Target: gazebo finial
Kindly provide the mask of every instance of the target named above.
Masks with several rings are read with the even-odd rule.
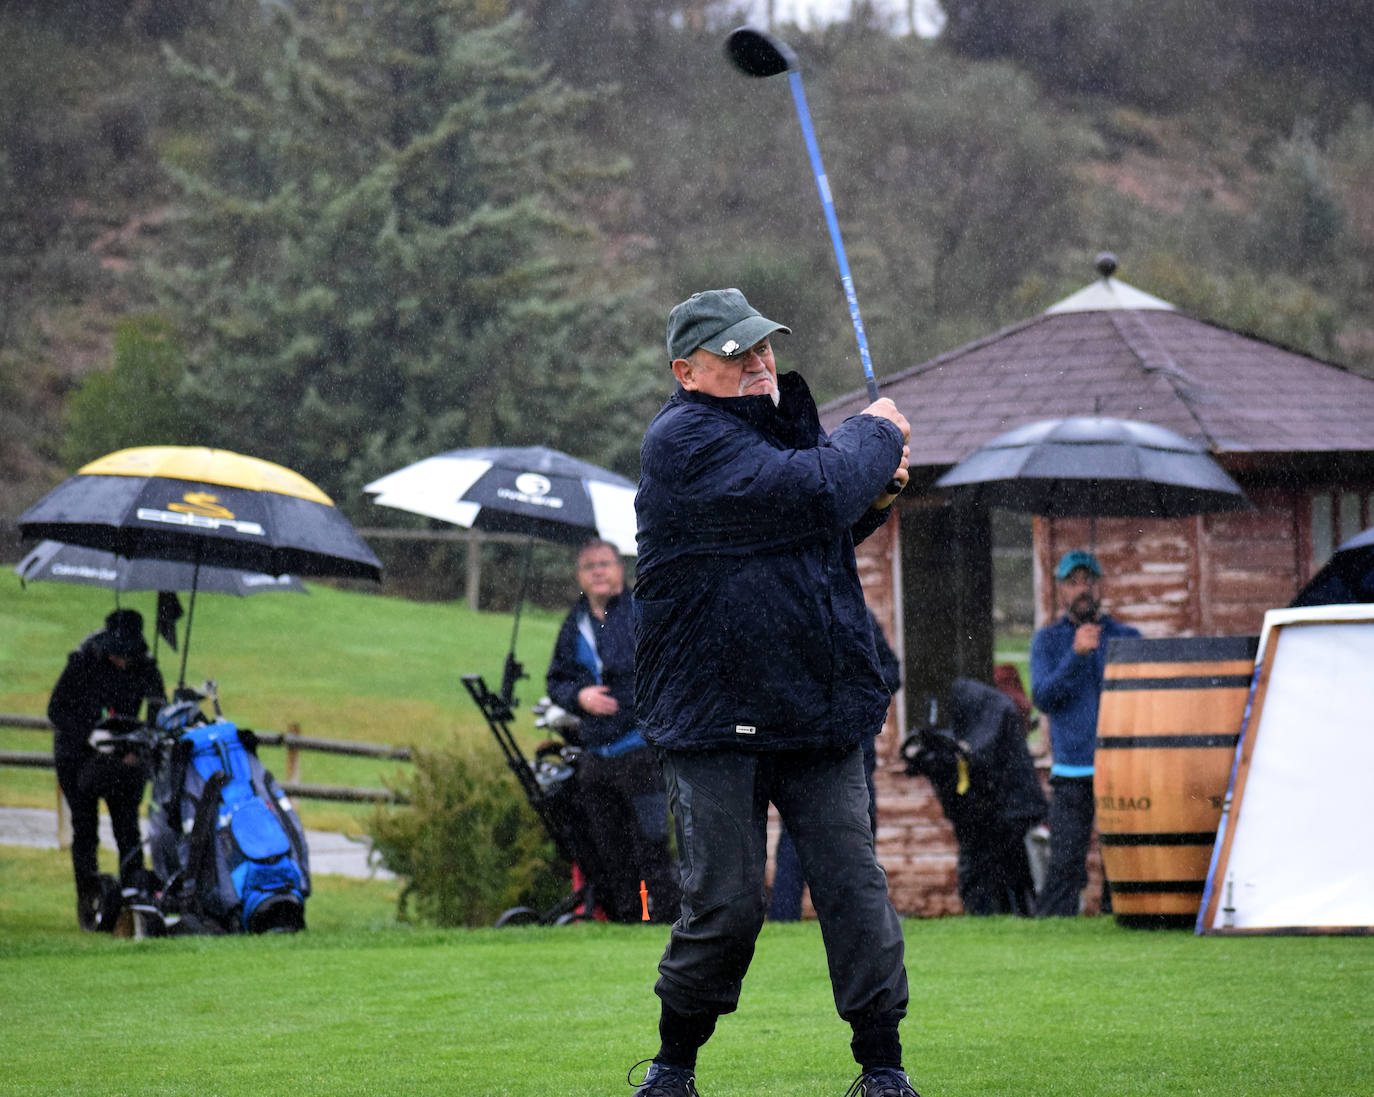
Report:
[[[1095,267],[1104,279],[1110,278],[1114,273],[1118,266],[1116,256],[1110,252],[1103,252],[1098,254],[1095,260]]]

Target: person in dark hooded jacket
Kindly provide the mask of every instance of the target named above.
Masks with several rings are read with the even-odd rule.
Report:
[[[957,888],[963,908],[970,915],[1031,915],[1035,909],[1034,885],[1025,838],[1029,830],[1046,819],[1048,806],[1026,744],[1026,722],[1013,699],[1005,692],[970,678],[958,677],[920,702],[921,725],[903,746],[909,773],[927,777],[953,830],[958,847]]]
[[[695,1097],[695,1058],[721,1015],[734,1011],[764,917],[767,805],[774,803],[796,846],[822,927],[837,1010],[853,1029],[851,1048],[862,1072],[852,1092],[862,1097],[912,1097],[897,1030],[908,1000],[901,928],[875,855],[861,744],[878,731],[889,704],[856,567],[854,544],[880,526],[906,473],[908,423],[890,400],[880,399],[826,436],[805,381],[796,373],[777,375],[770,338],[789,329],[760,315],[736,288],[698,293],[672,310],[667,329],[668,356],[679,387],[650,424],[641,449],[636,590],[636,711],[644,736],[659,751],[676,826],[683,879],[682,910],[659,965],[660,1047],[637,1090],[638,1097]]]
[[[568,741],[583,748],[575,783],[591,833],[585,836],[595,854],[595,865],[580,866],[591,874],[594,900],[612,922],[641,921],[640,882],[644,881],[651,922],[670,922],[677,916],[680,894],[677,871],[668,847],[666,794],[659,764],[638,730],[634,708],[634,646],[631,598],[624,585],[624,566],[614,545],[596,537],[583,544],[576,559],[576,575],[582,593],[560,628],[545,680],[550,699],[578,718],[578,726],[565,732]]]
[[[54,758],[59,786],[70,810],[72,830],[71,854],[77,892],[78,920],[83,928],[94,929],[101,899],[98,863],[98,800],[106,801],[119,856],[121,882],[128,886],[138,883],[145,867],[137,814],[148,775],[145,761],[133,752],[107,756],[91,746],[88,739],[96,724],[109,715],[137,718],[146,701],[156,708],[165,698],[165,685],[156,663],[148,656],[141,613],[124,608],[107,615],[104,628],[88,636],[70,656],[51,693],[47,713],[54,728]]]

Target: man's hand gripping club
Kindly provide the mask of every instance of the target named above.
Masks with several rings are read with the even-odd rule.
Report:
[[[898,427],[902,432],[904,444],[899,464],[891,476],[888,487],[876,497],[871,505],[875,509],[884,509],[891,505],[909,480],[909,446],[910,426],[906,418],[899,410],[890,398],[882,397],[863,409],[862,413],[886,419]]]

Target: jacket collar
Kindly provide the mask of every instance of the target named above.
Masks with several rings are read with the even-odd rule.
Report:
[[[821,430],[817,409],[804,378],[796,371],[778,374],[779,404],[775,407],[770,396],[756,395],[737,397],[718,397],[678,387],[673,399],[686,403],[716,408],[744,421],[785,448],[813,448],[820,442]]]

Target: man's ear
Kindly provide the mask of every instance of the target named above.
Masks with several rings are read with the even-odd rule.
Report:
[[[695,375],[695,366],[689,359],[679,358],[672,361],[671,368],[674,375],[679,384],[686,390],[695,390],[697,386]]]

